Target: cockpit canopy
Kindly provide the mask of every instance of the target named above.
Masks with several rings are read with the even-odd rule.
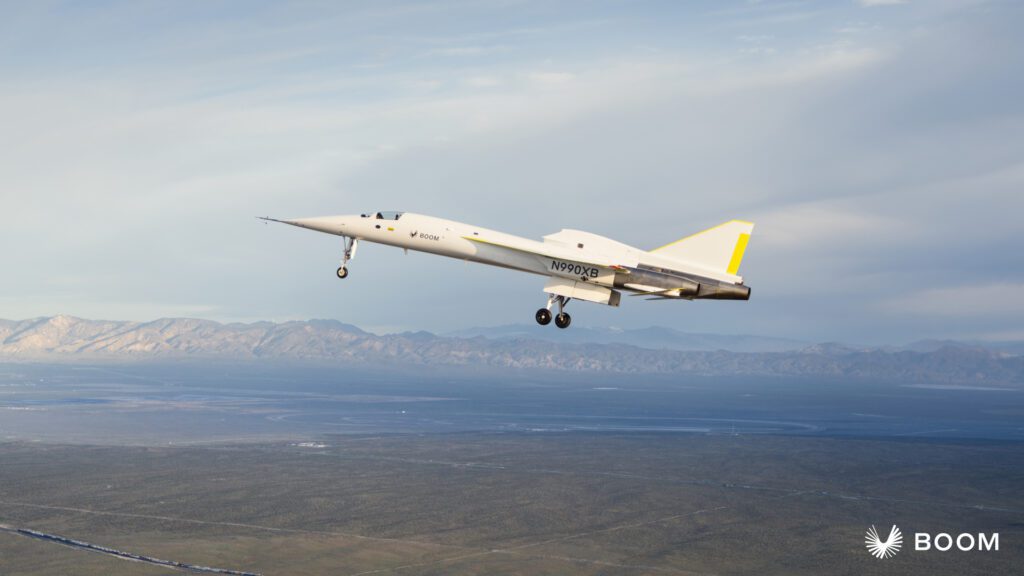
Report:
[[[382,220],[399,220],[404,213],[405,212],[391,211],[385,211],[381,212],[374,212],[361,214],[361,218],[370,218]]]

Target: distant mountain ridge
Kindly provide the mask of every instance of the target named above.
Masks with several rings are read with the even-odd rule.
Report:
[[[685,332],[668,327],[654,326],[637,329],[593,328],[582,326],[565,331],[553,331],[546,327],[535,324],[513,324],[493,327],[478,327],[450,332],[443,335],[464,338],[484,337],[495,339],[535,339],[561,343],[592,344],[625,344],[643,348],[688,351],[710,351],[725,350],[735,352],[779,352],[796,351],[809,346],[808,342],[782,338],[745,335],[727,335]]]
[[[171,318],[146,322],[98,321],[62,316],[18,321],[0,320],[0,361],[51,361],[179,359],[249,359],[336,362],[348,365],[429,366],[461,366],[496,369],[532,369],[589,372],[722,375],[847,376],[920,382],[963,383],[998,383],[1024,387],[1024,356],[969,346],[942,346],[931,351],[860,349],[834,344],[809,345],[798,350],[749,352],[721,350],[650,349],[621,343],[561,342],[508,334],[493,339],[476,336],[438,336],[428,332],[376,335],[334,320],[221,324],[210,320]],[[673,334],[662,329],[642,342],[662,342]],[[695,335],[700,342],[713,343],[718,338],[738,338]]]

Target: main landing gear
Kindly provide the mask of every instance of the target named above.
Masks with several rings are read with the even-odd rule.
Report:
[[[358,238],[353,238],[343,237],[344,248],[343,257],[341,261],[341,266],[337,269],[336,274],[339,279],[345,279],[349,274],[347,267],[348,261],[354,258],[358,242]]]
[[[536,313],[535,317],[537,322],[541,325],[545,325],[549,324],[552,318],[552,314],[549,310],[545,308],[540,308]]]
[[[550,295],[546,308],[541,308],[536,313],[535,318],[539,325],[546,325],[550,323],[553,317],[551,309],[556,303],[558,306],[558,314],[554,316],[555,325],[561,329],[567,328],[571,322],[571,317],[568,313],[564,312],[564,308],[570,299],[562,296]]]

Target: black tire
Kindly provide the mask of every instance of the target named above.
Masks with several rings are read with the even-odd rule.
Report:
[[[347,277],[349,273],[346,267],[343,266],[338,268],[336,272],[337,276],[339,279],[343,279]]]
[[[558,328],[564,329],[568,327],[571,323],[571,316],[566,313],[559,313],[555,318],[555,323]]]
[[[544,308],[540,308],[536,313],[535,318],[538,324],[543,325],[548,325],[552,319],[552,315],[550,311]]]

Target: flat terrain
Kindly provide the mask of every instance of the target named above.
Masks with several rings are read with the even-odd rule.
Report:
[[[32,530],[151,559],[262,574],[815,574],[1010,574],[1024,565],[1024,392],[1016,387],[927,385],[854,379],[590,375],[532,372],[349,370],[334,366],[207,362],[70,365],[0,364],[0,574],[180,574],[183,568],[135,561],[23,531]],[[999,552],[914,552],[912,535],[916,532],[1000,533]],[[904,531],[904,549],[891,559],[873,559],[864,548],[864,532],[874,524],[885,534],[894,523]]]
[[[845,378],[716,377],[549,373],[533,371],[372,370],[357,370],[333,366],[211,362],[199,363],[66,365],[0,364],[0,441],[40,441],[54,443],[127,445],[212,444],[279,441],[335,434],[428,434],[462,432],[652,432],[808,436],[1004,440],[1024,443],[1024,387],[926,385]]]
[[[1016,442],[895,440],[757,435],[583,432],[483,433],[325,436],[312,445],[288,442],[197,447],[91,446],[12,442],[0,445],[0,524],[42,531],[146,556],[221,568],[275,574],[1011,574],[1024,565],[1024,452]],[[137,563],[0,530],[0,574],[168,574],[176,570]],[[911,545],[913,532],[1000,532],[999,552],[914,552]],[[891,559],[876,560],[863,549],[864,531],[873,523],[885,532],[892,523],[904,530],[904,550]]]

